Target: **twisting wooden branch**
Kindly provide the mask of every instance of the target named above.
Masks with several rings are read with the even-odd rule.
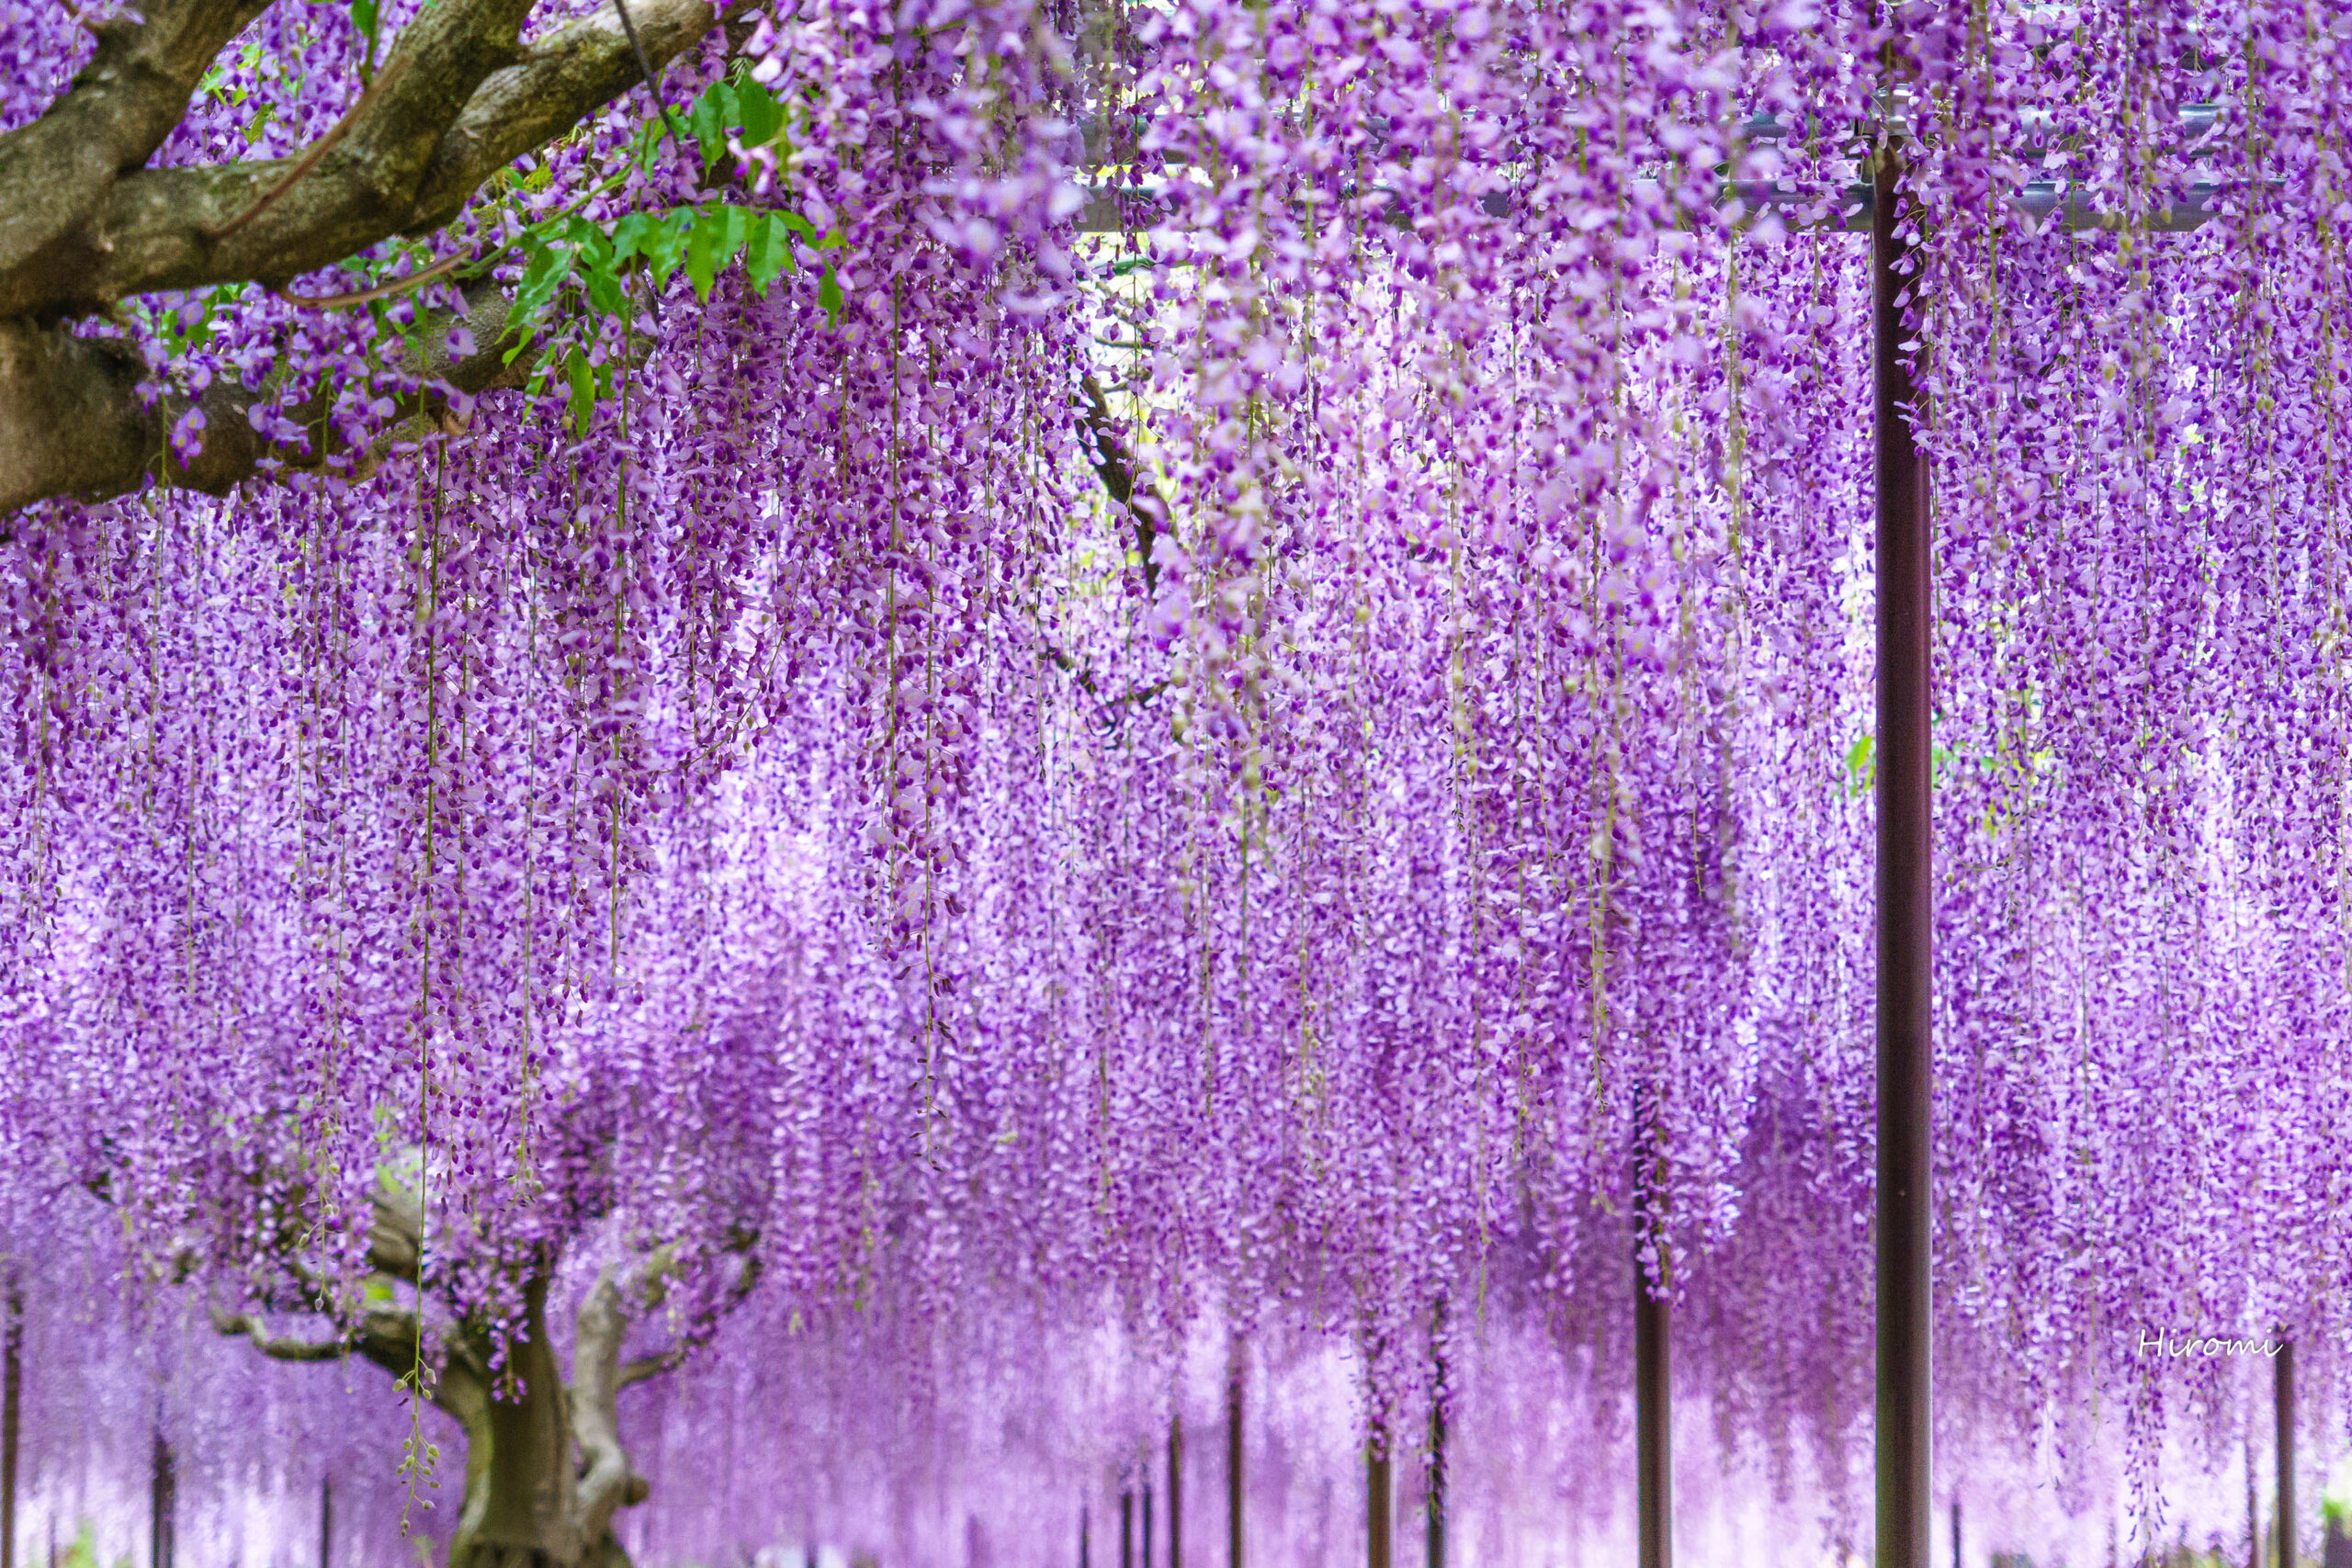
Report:
[[[269,0],[150,0],[139,17],[128,12],[89,28],[98,40],[93,58],[62,96],[39,119],[0,135],[0,317],[19,312],[6,302],[9,279],[39,280],[70,265],[71,236],[86,226],[124,170],[141,168],[184,117],[201,77],[223,47],[266,9]]]
[[[345,114],[285,173],[281,178],[239,214],[220,225],[204,230],[206,236],[216,243],[226,238],[260,215],[313,169],[332,152],[380,93],[388,89],[399,70],[413,57],[401,56],[383,73],[377,76]]]
[[[711,0],[630,0],[626,18],[612,1],[524,46],[519,39],[533,0],[456,0],[428,7],[396,39],[385,68],[338,126],[299,157],[163,168],[144,165],[186,112],[205,68],[266,7],[266,0],[153,0],[142,20],[104,22],[94,62],[40,119],[0,135],[0,513],[49,495],[102,498],[156,482],[220,493],[270,462],[313,467],[334,450],[326,415],[332,389],[296,420],[305,439],[291,445],[255,430],[246,416],[258,399],[218,381],[202,400],[203,450],[186,463],[170,451],[169,433],[190,404],[140,397],[147,369],[126,341],[78,335],[75,321],[107,314],[131,294],[246,283],[276,288],[396,236],[428,236],[454,220],[490,175],[556,138],[707,36],[720,21]],[[452,367],[451,385],[468,394],[512,381],[503,355]]]
[[[582,1460],[578,1494],[583,1539],[598,1540],[617,1509],[644,1501],[649,1483],[635,1470],[618,1437],[617,1395],[624,1389],[678,1365],[755,1286],[760,1276],[757,1230],[738,1226],[726,1250],[741,1259],[738,1272],[721,1302],[660,1353],[622,1363],[620,1349],[630,1325],[640,1312],[662,1302],[680,1260],[674,1247],[660,1247],[626,1273],[609,1265],[602,1270],[577,1310],[571,1406],[572,1432]]]
[[[247,1337],[264,1356],[275,1359],[298,1362],[319,1362],[345,1359],[351,1348],[342,1339],[312,1341],[274,1336],[259,1318],[251,1314],[231,1314],[215,1308],[210,1314],[215,1328],[225,1336]]]
[[[1097,378],[1090,374],[1080,379],[1086,407],[1080,423],[1087,438],[1088,458],[1107,491],[1134,519],[1147,591],[1156,595],[1158,569],[1152,549],[1170,516],[1167,502],[1155,487],[1137,491],[1131,457]]]

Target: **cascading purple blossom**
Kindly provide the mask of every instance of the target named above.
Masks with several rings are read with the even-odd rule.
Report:
[[[2291,1335],[2320,1412],[2339,1378],[2346,799],[2339,552],[2345,22],[2324,8],[1540,6],[842,4],[771,16],[674,71],[679,101],[739,68],[789,107],[786,134],[730,157],[744,199],[807,224],[789,274],[672,279],[559,325],[578,373],[387,430],[428,367],[395,341],[407,321],[261,294],[140,301],[122,319],[162,387],[343,385],[347,461],[214,502],[175,492],[30,509],[12,526],[6,1171],[17,1213],[56,1200],[125,1215],[136,1258],[234,1314],[285,1312],[293,1266],[358,1291],[381,1177],[416,1186],[434,1311],[528,1331],[533,1258],[583,1300],[603,1264],[664,1247],[679,1344],[721,1334],[705,1380],[658,1397],[677,1421],[754,1445],[738,1368],[779,1344],[809,1360],[792,1429],[853,1448],[916,1430],[868,1493],[842,1458],[795,1504],[928,1562],[971,1550],[962,1525],[888,1514],[927,1484],[982,1492],[998,1434],[944,1413],[967,1376],[1020,1412],[1035,1466],[1114,1467],[1176,1410],[1195,1340],[1338,1347],[1362,1433],[1419,1452],[1449,1325],[1469,1443],[1538,1386],[1566,1431],[1617,1444],[1636,1278],[1676,1303],[1681,1387],[1774,1489],[1854,1541],[1869,1379],[1871,602],[1867,254],[1848,223],[1863,128],[1897,126],[1938,540],[1939,1371],[1950,1473],[1998,1496],[2044,1438],[2075,1513],[2124,1491],[2142,1527],[2201,1509],[2159,1482],[2184,1441],[2220,1465],[2263,1416],[2245,1370],[2142,1354],[2143,1331]],[[342,112],[368,50],[345,10],[278,7],[200,99],[165,160],[302,147]],[[702,198],[690,149],[635,161],[642,105],[595,122],[453,243],[498,243],[568,204],[599,225]],[[0,107],[17,124],[75,59],[70,15],[36,6],[0,20],[0,58],[42,62]],[[1067,1386],[1016,1391],[998,1322],[1035,1324]],[[1517,1483],[1463,1458],[1463,1518]],[[1598,1522],[1623,1499],[1587,1474],[1563,1506]],[[906,1400],[870,1406],[856,1358],[888,1362]],[[1011,1531],[1069,1524],[1034,1499]]]

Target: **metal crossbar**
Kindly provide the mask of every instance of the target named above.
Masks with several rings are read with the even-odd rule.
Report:
[[[2218,216],[2218,202],[2233,191],[2281,188],[2282,182],[2199,179],[2136,217],[2101,206],[2101,191],[2072,180],[2041,176],[2023,185],[2007,198],[2010,208],[2044,231],[2055,223],[2064,231],[2188,232]],[[1724,180],[1712,198],[1718,205],[1740,204],[1744,224],[1773,212],[1795,229],[1870,233],[1876,195],[1871,182],[1856,179],[1838,191],[1831,217],[1809,221],[1792,218],[1820,203],[1822,192],[1802,190],[1778,179]],[[1123,187],[1101,182],[1091,186],[1078,225],[1083,233],[1148,231],[1164,202],[1165,182],[1145,181]],[[2179,108],[2176,124],[2191,147],[2211,134],[2222,113],[2216,104],[2196,103]],[[1801,134],[1770,116],[1757,116],[1743,123],[1740,135],[1747,145],[1784,141]],[[1412,213],[1400,193],[1374,185],[1363,189],[1392,197],[1379,220],[1396,227],[1410,226]],[[1477,198],[1480,209],[1490,217],[1509,218],[1517,209],[1510,192],[1490,192]],[[2056,118],[2046,111],[2033,111],[2021,118],[2026,131],[2055,134]],[[1090,152],[1100,155],[1105,143],[1098,124],[1086,127]],[[1635,188],[1652,196],[1661,188],[1658,181],[1637,181]],[[1901,130],[1907,117],[1893,112],[1881,122]],[[1342,199],[1359,193],[1342,188]]]

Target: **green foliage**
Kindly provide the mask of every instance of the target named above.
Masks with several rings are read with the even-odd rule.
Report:
[[[61,1561],[61,1568],[101,1568],[96,1546],[94,1528],[87,1520],[79,1523],[75,1539]],[[130,1559],[126,1556],[117,1560],[114,1568],[131,1568]]]
[[[699,300],[707,303],[718,269],[730,262],[742,249],[754,218],[765,222],[772,215],[752,213],[742,208],[722,204],[697,215],[690,226],[685,246],[685,268]]]
[[[563,371],[570,395],[575,435],[584,435],[594,407],[611,392],[611,366],[608,360],[592,367],[581,347],[573,346],[563,358]]]
[[[707,304],[720,275],[740,259],[754,295],[763,298],[782,276],[813,265],[818,302],[837,326],[846,300],[831,263],[802,254],[838,248],[842,241],[796,212],[752,208],[719,198],[598,221],[579,209],[619,188],[634,170],[652,166],[665,140],[662,120],[648,121],[623,163],[558,210],[526,225],[509,244],[447,276],[451,283],[481,276],[493,265],[519,257],[523,265],[506,320],[509,364],[533,340],[543,349],[531,390],[560,381],[572,403],[574,430],[584,434],[594,406],[613,394],[614,368],[590,344],[601,322],[628,319],[631,285],[645,277],[657,292],[683,269],[699,301]],[[800,107],[740,73],[707,86],[683,111],[707,177],[733,145],[747,153],[773,148],[785,139]],[[388,364],[428,364],[425,314],[406,309],[407,279],[434,266],[430,243],[408,240],[343,264],[351,293],[381,295],[363,301],[377,323],[379,351]],[[164,315],[133,305],[177,354],[206,344],[213,310],[241,290],[232,285]],[[502,171],[482,192],[487,201],[521,217],[520,197],[548,186],[549,173],[544,164],[518,175]],[[354,20],[373,49],[379,0],[350,0]]]
[[[2006,764],[2014,770],[2014,761],[2008,757],[2006,742],[2001,756],[1963,752],[1936,741],[1930,737],[1930,788],[1941,790],[1953,782],[1962,770],[1973,765],[1988,777],[1997,775]],[[1876,765],[1874,735],[1866,731],[1853,741],[1844,755],[1840,791],[1848,799],[1861,799],[1874,789]],[[2029,760],[2034,776],[2047,773],[2054,763],[2054,752],[2046,750],[2034,751]],[[1988,819],[1987,831],[1999,825],[1996,820]]]
[[[644,274],[657,291],[683,268],[698,301],[707,303],[718,276],[740,258],[753,293],[763,299],[779,277],[807,265],[797,252],[835,249],[842,242],[797,213],[712,200],[662,211],[631,213],[606,226],[569,212],[532,224],[508,247],[525,257],[509,325],[537,332],[568,299],[584,307],[574,327],[627,317],[629,281]],[[733,143],[744,152],[774,147],[790,129],[794,107],[740,73],[706,87],[684,109],[681,118],[696,143],[706,178]],[[584,434],[595,405],[613,394],[613,367],[587,352],[584,332],[575,330],[548,350],[533,389],[560,374],[572,405],[574,432]],[[836,273],[829,262],[820,266],[816,298],[837,326],[844,301]],[[648,124],[639,135],[634,162],[649,168],[659,155],[664,133],[660,124]],[[518,333],[510,362],[526,338]]]
[[[366,48],[361,72],[364,85],[372,85],[374,68],[378,54],[380,25],[380,0],[349,0],[349,8],[354,25],[364,41]]]
[[[1966,755],[1931,740],[1930,749],[1930,789],[1941,789],[1959,767],[1972,760]]]
[[[1875,784],[1874,735],[1865,732],[1848,750],[1844,760],[1845,769],[1844,792],[1849,799],[1858,799],[1869,794]]]
[[[138,320],[159,337],[175,360],[193,350],[200,350],[210,342],[214,313],[223,305],[234,300],[245,290],[245,284],[222,285],[193,295],[175,305],[159,308],[147,299],[136,298],[124,300],[119,308]]]
[[[247,40],[232,55],[224,57],[209,71],[199,84],[198,92],[203,96],[232,107],[248,108],[248,118],[241,134],[245,146],[252,147],[261,139],[277,109],[277,102],[254,99],[254,87],[259,79],[258,68],[266,51],[258,40]],[[289,72],[286,79],[288,86],[298,88],[302,81],[300,74]]]
[[[727,151],[729,129],[738,132],[738,145],[747,152],[775,144],[788,128],[787,107],[764,86],[741,74],[718,81],[707,87],[684,111],[683,120],[697,144],[706,175]],[[658,150],[659,137],[650,126],[639,155],[648,165]]]
[[[551,220],[526,231],[514,245],[526,258],[508,321],[527,329],[539,326],[569,291],[586,309],[577,326],[626,316],[631,279],[641,272],[659,288],[682,268],[700,301],[707,303],[718,275],[741,257],[754,293],[763,298],[779,276],[804,265],[796,255],[796,243],[819,251],[838,246],[840,237],[822,233],[800,215],[716,201],[626,216],[608,227],[575,215]],[[574,332],[560,355],[551,344],[546,363],[559,367],[572,401],[575,430],[583,434],[594,405],[612,394],[610,364],[591,364],[582,334]],[[818,300],[837,325],[843,301],[835,271],[826,264],[818,285]],[[520,336],[507,355],[510,363],[526,340]]]

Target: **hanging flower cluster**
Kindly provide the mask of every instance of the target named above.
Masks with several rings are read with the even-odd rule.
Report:
[[[2342,1337],[2347,765],[2339,563],[2346,19],[2321,7],[1575,5],[814,3],[718,35],[667,86],[693,145],[625,105],[557,146],[452,233],[488,257],[473,277],[397,306],[321,310],[262,293],[140,302],[119,321],[174,392],[234,375],[290,410],[334,386],[341,457],[219,502],[173,492],[28,511],[9,532],[5,987],[6,1200],[121,1215],[141,1267],[232,1313],[281,1313],[360,1289],[378,1192],[414,1194],[434,1322],[529,1331],[532,1291],[657,1253],[673,1270],[655,1328],[728,1357],[807,1356],[792,1429],[838,1446],[929,1433],[831,1518],[941,1555],[963,1539],[885,1517],[925,1483],[985,1490],[1002,1434],[944,1412],[960,1379],[992,1387],[1027,1463],[1114,1468],[1185,1403],[1202,1338],[1344,1357],[1356,1438],[1408,1450],[1463,1388],[1463,1441],[1501,1440],[1513,1386],[1542,1387],[1594,1441],[1622,1441],[1633,1292],[1676,1303],[1681,1384],[1784,1501],[1803,1494],[1849,1540],[1870,1402],[1871,561],[1868,160],[1900,152],[1907,315],[1937,525],[1939,1377],[1956,1416],[1941,1452],[1994,1493],[2053,1457],[2075,1512],[2109,1498],[2122,1422],[2137,1520],[2159,1526],[2184,1431],[2217,1463],[2260,1416],[2246,1367],[2141,1355],[2142,1331],[2291,1337],[2327,1410]],[[325,130],[374,62],[359,12],[282,6],[222,65],[165,159],[296,150]],[[486,288],[544,312],[526,382],[395,427],[394,406],[469,350],[448,325]],[[80,47],[62,6],[0,16],[4,125],[36,110]],[[665,1417],[747,1443],[753,1374],[663,1394]],[[1068,1387],[1022,1388],[1011,1323],[1063,1349]],[[1588,1521],[1624,1501],[1588,1475],[1565,1493]],[[901,1404],[869,1404],[858,1357],[904,1382]]]

